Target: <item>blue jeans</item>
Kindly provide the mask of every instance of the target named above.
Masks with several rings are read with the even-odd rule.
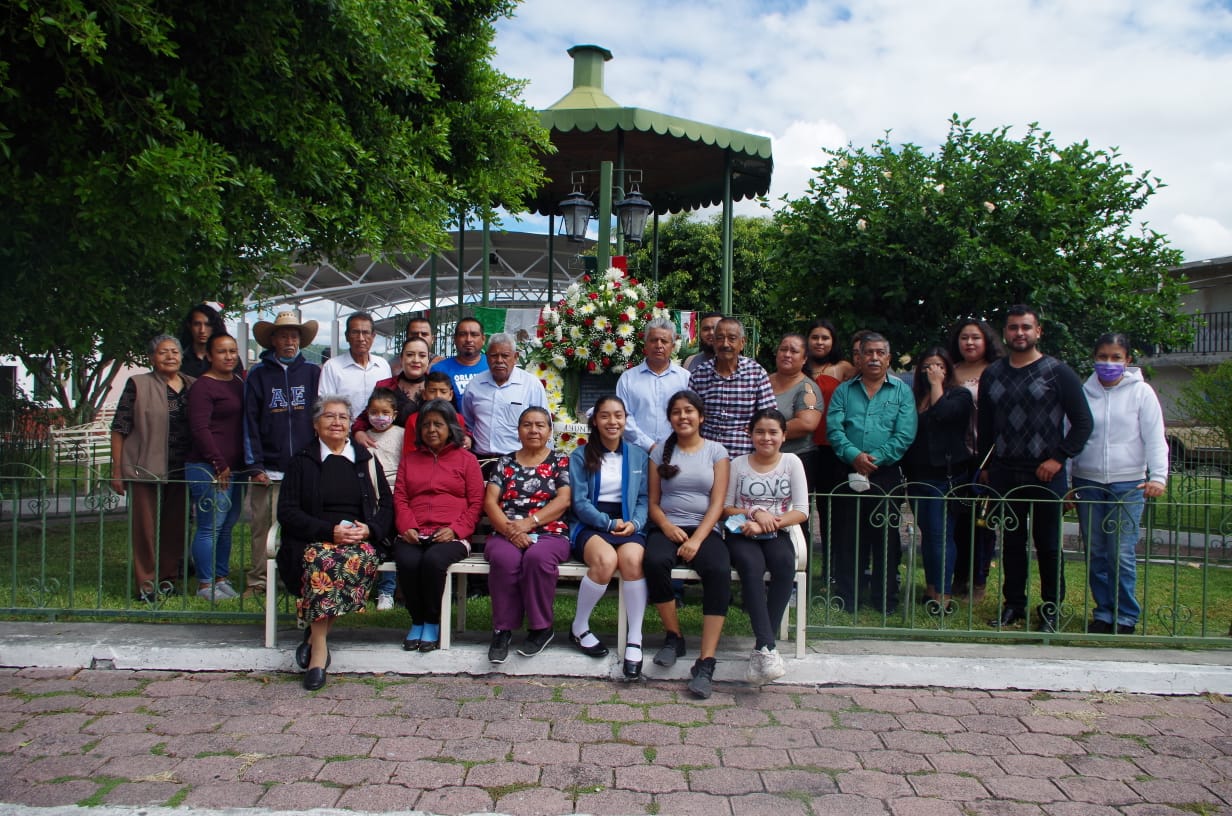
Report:
[[[1089,557],[1089,583],[1095,606],[1093,617],[1105,623],[1136,626],[1140,615],[1140,607],[1135,596],[1136,576],[1136,550],[1140,535],[1140,522],[1144,507],[1144,493],[1137,487],[1143,480],[1122,481],[1104,484],[1076,477],[1073,484],[1077,490],[1079,523]]]
[[[945,596],[951,593],[957,555],[957,547],[955,539],[957,500],[948,501],[944,498],[955,484],[949,480],[923,480],[908,484],[915,521],[921,537],[921,547],[926,583]]]
[[[186,476],[197,525],[192,541],[192,555],[198,580],[203,583],[226,578],[229,574],[229,565],[232,543],[232,531],[239,517],[243,503],[243,484],[233,476],[227,490],[219,490],[214,481],[214,470],[208,463],[190,462],[186,464]]]

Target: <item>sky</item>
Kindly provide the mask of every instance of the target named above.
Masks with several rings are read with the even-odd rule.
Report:
[[[594,3],[527,0],[497,26],[495,66],[507,74],[528,81],[523,100],[536,110],[549,106],[570,90],[573,69],[566,50],[574,44],[600,44],[615,55],[605,69],[605,91],[621,105],[643,108],[771,137],[775,164],[770,200],[800,194],[828,148],[869,145],[889,131],[892,141],[914,143],[932,151],[945,139],[951,113],[975,119],[974,128],[985,131],[1008,125],[1016,139],[1035,121],[1062,145],[1087,140],[1093,148],[1119,147],[1123,160],[1167,183],[1141,215],[1192,260],[1232,255],[1232,131],[1232,3],[1189,0],[1037,0],[874,0],[848,3],[637,0]],[[765,213],[747,201],[737,213]],[[642,189],[653,200],[651,179]]]
[[[1033,121],[1063,145],[1086,140],[1093,149],[1115,148],[1137,172],[1149,171],[1166,183],[1140,216],[1192,260],[1232,255],[1232,1],[1166,0],[870,0],[863,2],[752,0],[577,2],[526,0],[497,25],[494,63],[504,74],[527,81],[522,100],[535,109],[547,108],[570,90],[573,66],[566,49],[576,44],[597,44],[614,53],[605,70],[605,91],[619,103],[771,137],[775,164],[770,199],[800,195],[828,148],[870,145],[888,131],[895,142],[912,142],[932,152],[944,140],[953,112],[984,132],[1009,125],[1011,138],[1020,138]],[[316,303],[304,315],[322,321],[321,342],[329,343],[333,307]],[[738,214],[767,214],[758,204],[747,201],[737,205]],[[533,219],[507,228],[545,231],[544,219]],[[653,201],[653,180],[647,179],[642,191]]]

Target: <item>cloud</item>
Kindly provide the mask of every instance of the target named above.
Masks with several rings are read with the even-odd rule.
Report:
[[[651,2],[640,0],[577,7],[562,0],[528,0],[498,26],[496,65],[507,73],[530,80],[524,99],[535,108],[549,106],[570,89],[572,67],[565,50],[573,44],[594,43],[611,49],[615,58],[606,67],[606,91],[622,105],[646,108],[726,127],[773,136],[776,165],[772,196],[799,195],[824,149],[848,142],[869,145],[889,130],[894,141],[910,141],[932,150],[944,139],[950,113],[973,118],[978,129],[1010,125],[1018,135],[1034,121],[1064,144],[1086,140],[1095,148],[1115,147],[1138,172],[1149,170],[1167,183],[1142,216],[1193,259],[1232,254],[1232,186],[1224,151],[1232,141],[1232,109],[1222,103],[1232,71],[1232,13],[1226,5],[1196,0],[1073,3],[1062,0],[952,0],[942,3],[871,0],[848,6],[834,2]]]

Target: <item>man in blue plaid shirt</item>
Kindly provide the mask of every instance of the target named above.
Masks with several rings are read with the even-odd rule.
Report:
[[[699,365],[690,377],[689,388],[700,395],[705,406],[705,418],[701,428],[701,436],[723,444],[732,458],[752,452],[753,447],[747,426],[756,411],[777,405],[766,371],[755,361],[741,354],[745,346],[745,332],[739,320],[727,317],[719,321],[714,334],[715,357]]]

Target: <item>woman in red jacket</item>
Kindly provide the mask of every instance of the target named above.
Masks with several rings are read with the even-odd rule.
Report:
[[[403,641],[403,650],[427,652],[440,648],[440,610],[447,568],[470,553],[468,538],[476,528],[485,488],[477,459],[462,446],[464,435],[452,405],[442,399],[424,402],[417,414],[414,449],[403,457],[397,473],[394,502],[397,536],[394,553],[399,583],[413,625]]]

